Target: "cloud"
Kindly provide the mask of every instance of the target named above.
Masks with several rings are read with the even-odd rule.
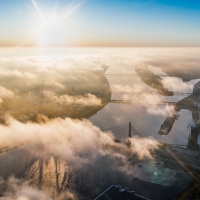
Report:
[[[30,102],[30,110],[37,109],[43,101],[42,91],[43,95],[49,100],[61,105],[69,105],[73,104],[84,105],[101,105],[100,99],[91,94],[84,96],[73,96],[58,94],[54,89],[64,90],[67,87],[73,87],[79,79],[83,83],[86,77],[84,73],[78,76],[80,70],[84,70],[93,69],[104,64],[110,66],[107,73],[135,73],[134,67],[138,65],[141,60],[144,62],[148,59],[155,61],[161,61],[156,65],[165,67],[172,66],[169,70],[173,71],[176,66],[190,67],[191,62],[184,60],[182,64],[172,56],[167,56],[166,53],[170,55],[174,54],[174,49],[167,50],[161,55],[157,49],[145,49],[143,53],[145,56],[141,59],[141,50],[139,49],[108,49],[94,50],[86,50],[87,53],[73,53],[64,54],[37,56],[24,56],[0,58],[0,85],[5,86],[0,88],[0,102],[4,102],[4,99],[13,97],[14,93],[19,97],[22,97],[23,106],[26,102]],[[108,166],[115,168],[113,160],[116,158],[126,163],[129,155],[134,155],[142,159],[145,158],[152,159],[154,151],[159,148],[159,143],[155,140],[151,138],[141,138],[135,137],[131,139],[131,145],[129,149],[124,143],[114,143],[112,133],[104,132],[86,120],[57,119],[51,120],[41,115],[38,119],[39,123],[22,123],[13,118],[8,118],[5,125],[0,124],[0,146],[6,149],[22,145],[35,155],[43,156],[46,155],[54,155],[68,162],[73,169],[77,168],[81,171],[85,168],[88,174],[88,168],[85,167],[90,163],[93,167],[97,166],[95,160],[105,155],[110,161]],[[111,85],[114,92],[123,94],[122,99],[128,99],[145,107],[149,113],[159,115],[165,114],[172,108],[169,106],[158,108],[157,104],[161,102],[161,98],[159,95],[145,94],[132,95],[132,92],[139,92],[148,87],[139,84],[135,85],[131,84],[136,81],[133,77],[127,78],[110,77],[109,80],[111,82],[116,80],[116,84]],[[29,183],[25,183],[12,179],[7,182],[15,187],[13,194],[6,191],[5,197],[0,198],[21,199],[43,199],[51,199],[50,195],[29,186]],[[191,90],[191,86],[186,85],[182,82],[167,77],[163,79],[163,84],[171,90]],[[57,198],[65,200],[69,196],[76,199],[76,195],[73,192],[69,191]],[[191,66],[198,67],[198,61]],[[185,56],[180,55],[180,61]],[[96,77],[89,76],[95,80]],[[49,110],[54,108],[49,106]],[[125,83],[124,85],[117,83]]]
[[[81,156],[79,155],[89,154],[91,155],[90,159],[96,155],[100,150],[101,152],[100,146],[104,144],[113,144],[112,137],[107,134],[101,132],[98,128],[94,126],[88,121],[73,121],[70,119],[60,120],[62,119],[56,119],[48,122],[44,124],[38,124],[30,123],[24,124],[17,121],[11,118],[7,120],[8,126],[0,125],[0,131],[1,133],[0,138],[2,146],[17,146],[25,143],[27,144],[31,142],[33,148],[40,145],[44,146],[47,152],[58,156],[64,159],[67,159],[71,161],[81,161]],[[88,160],[85,157],[84,160]]]
[[[15,95],[14,94],[13,92],[9,90],[4,87],[0,86],[0,106],[3,102],[3,99],[11,98]]]
[[[87,54],[80,53],[74,54],[76,53],[65,55],[59,54],[55,55],[29,56],[22,56],[6,58],[0,58],[1,67],[2,71],[15,74],[16,78],[21,76],[28,77],[27,73],[33,74],[37,79],[27,82],[26,80],[20,79],[19,80],[24,83],[20,84],[14,78],[12,82],[6,82],[10,88],[19,84],[20,87],[16,88],[19,92],[15,93],[20,97],[21,96],[21,85],[27,85],[30,89],[34,93],[31,98],[38,98],[38,103],[40,100],[36,88],[39,90],[44,90],[43,93],[48,99],[60,105],[70,105],[74,104],[86,106],[89,105],[101,105],[100,99],[93,95],[89,94],[86,96],[69,96],[74,93],[69,91],[61,95],[56,93],[54,89],[67,90],[67,86],[72,88],[79,81],[85,84],[86,78],[78,73],[81,69],[82,72],[86,69],[93,69],[96,67],[104,65],[110,66],[108,74],[113,71],[116,73],[135,73],[134,68],[139,63],[140,57],[140,50],[112,50],[112,53],[104,49],[104,50],[97,53],[87,51]],[[125,85],[119,84],[111,84],[112,92],[118,94],[123,93],[123,99],[132,99],[133,102],[142,104],[147,107],[149,113],[156,114],[162,114],[168,112],[169,108],[164,110],[160,109],[154,109],[156,105],[162,101],[162,98],[158,95],[145,94],[131,95],[131,93],[138,93],[148,88],[143,82],[130,85],[125,81]],[[186,90],[191,89],[191,85],[175,81],[169,77],[163,78],[165,86],[175,90],[178,84]],[[148,58],[155,59],[162,58],[165,56],[155,56],[156,50],[144,50],[148,53],[144,56],[144,60]],[[115,79],[113,76],[110,82]],[[44,85],[46,88],[41,89]]]
[[[162,115],[166,116],[166,114],[170,113],[170,111],[174,109],[174,106],[170,105],[166,105],[165,107],[161,106],[163,107],[153,106],[147,108],[148,113],[152,114],[153,115]]]
[[[17,70],[8,70],[1,68],[0,71],[0,76],[5,77],[11,77],[20,78],[25,77],[29,79],[35,79],[36,77],[35,75],[29,72],[21,72]]]
[[[163,83],[165,88],[167,88],[169,90],[177,92],[192,92],[193,86],[192,84],[188,84],[188,83],[182,81],[181,79],[173,77],[165,77],[165,79],[164,77],[162,81]],[[199,80],[195,81],[198,82],[198,81]]]
[[[114,142],[112,133],[104,132],[87,120],[73,120],[68,118],[64,119],[59,119],[49,120],[46,118],[46,123],[22,123],[12,118],[8,118],[6,124],[7,125],[0,125],[0,146],[10,148],[23,145],[21,148],[27,150],[29,154],[36,158],[48,158],[52,156],[64,161],[73,171],[76,181],[74,184],[81,182],[81,186],[75,189],[75,191],[81,191],[89,184],[93,183],[99,176],[94,174],[98,168],[101,175],[111,171],[116,170],[125,165],[133,154],[140,159],[153,159],[153,154],[155,150],[159,148],[160,144],[155,140],[151,138],[144,138],[134,137],[130,139],[131,143],[129,147],[123,143],[118,143]],[[0,194],[3,193],[3,197],[0,197],[3,200],[21,199],[32,200],[36,199],[47,200],[52,200],[49,193],[43,192],[49,190],[42,186],[42,191],[37,189],[22,180],[18,180],[12,177],[6,181],[0,180]],[[61,193],[56,199],[60,200],[71,199],[78,199],[76,194],[72,191],[65,191],[65,193]],[[80,180],[80,177],[84,177],[88,175],[90,171],[90,180]],[[95,166],[105,166],[99,168]],[[6,157],[6,153],[4,153],[5,159]],[[16,162],[14,166],[18,166]],[[1,188],[4,188],[2,193]],[[33,180],[36,182],[37,178]]]
[[[152,138],[145,138],[134,136],[136,137],[134,137],[128,140],[132,141],[131,142],[131,146],[132,152],[136,154],[140,159],[146,158],[150,158],[153,159],[152,152],[153,152],[157,149],[158,149],[160,145],[158,141]]]
[[[3,125],[0,125],[0,143],[2,147],[10,148],[24,144],[27,144],[29,149],[33,149],[33,151],[39,151],[41,146],[43,146],[41,153],[45,151],[49,154],[55,155],[74,163],[82,163],[89,162],[93,158],[95,158],[98,154],[99,156],[110,152],[106,150],[106,147],[114,147],[119,149],[123,149],[125,152],[128,151],[126,145],[121,144],[113,142],[113,137],[111,133],[103,132],[97,127],[91,124],[91,122],[87,120],[81,121],[75,121],[68,118],[64,119],[56,119],[48,121],[45,123],[35,124],[37,123],[28,123],[24,124],[12,118],[7,118],[7,126]],[[145,151],[144,155],[141,150],[147,147],[146,151],[148,151],[149,146],[144,147],[141,141],[141,145],[133,146],[130,150],[142,157],[147,155]],[[154,140],[154,148],[158,148],[158,145]],[[134,138],[133,143],[137,142],[138,138]],[[152,139],[147,138],[146,141],[152,141]],[[116,154],[112,152],[112,157]]]
[[[64,85],[53,80],[47,80],[49,81],[45,81],[44,85],[48,86],[52,86],[57,88],[60,89],[65,89],[66,87]]]
[[[128,93],[128,94],[141,92],[146,89],[146,88],[141,85],[138,84],[134,85],[130,86],[132,85],[115,84],[111,84],[112,91],[116,93]]]
[[[158,105],[162,103],[163,99],[162,100],[162,96],[155,94],[148,94],[142,93],[144,94],[138,94],[132,95],[126,94],[122,95],[122,99],[126,101],[127,100],[131,101],[129,102],[131,103],[138,104],[143,106],[146,107],[147,111],[151,114],[156,115],[166,115],[166,113],[169,113],[172,108],[173,110],[173,106],[169,105],[168,105],[164,107],[158,107]]]
[[[54,102],[61,105],[67,105],[76,104],[84,106],[98,106],[102,105],[101,99],[97,98],[96,96],[91,94],[87,94],[86,96],[75,96],[63,95],[59,96],[54,93],[55,92],[49,91],[43,91],[44,96]]]
[[[157,105],[157,104],[161,103],[161,99],[159,95],[152,94],[148,94],[145,93],[141,94],[131,95],[127,94],[123,94],[122,97],[123,100],[129,100],[133,103],[141,104],[145,106],[153,105]]]
[[[72,75],[70,75],[69,78],[73,80],[78,80],[78,78]]]
[[[53,198],[46,192],[39,190],[36,188],[30,186],[28,182],[25,182],[21,180],[17,179],[12,176],[6,181],[5,182],[2,178],[0,181],[0,193],[1,195],[2,193],[3,197],[0,197],[0,200],[53,200]],[[65,192],[59,195],[58,195],[56,199],[61,200],[76,200],[78,199],[76,195],[70,191],[66,190]],[[1,188],[2,189],[4,190],[1,191]]]

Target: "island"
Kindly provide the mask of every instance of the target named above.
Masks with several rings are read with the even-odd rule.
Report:
[[[164,86],[162,82],[162,78],[158,75],[156,75],[148,69],[147,65],[143,64],[140,64],[139,66],[135,68],[135,70],[137,74],[143,82],[154,89],[156,89],[160,95],[167,96],[173,96],[173,91],[169,91],[166,87],[165,89]]]

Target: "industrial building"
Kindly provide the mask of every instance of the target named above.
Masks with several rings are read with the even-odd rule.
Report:
[[[198,143],[199,131],[197,126],[195,125],[196,126],[192,126],[191,129],[190,135],[189,135],[187,147],[189,148],[193,148],[198,149]]]
[[[93,200],[151,200],[149,199],[144,197],[137,194],[133,191],[128,189],[129,188],[123,188],[120,186],[118,186],[112,185],[97,197]]]

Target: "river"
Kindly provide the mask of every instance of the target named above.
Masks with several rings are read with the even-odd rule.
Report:
[[[118,103],[111,103],[107,104],[104,108],[97,113],[88,119],[94,124],[99,127],[103,130],[108,129],[112,127],[116,127],[120,125],[127,124],[131,122],[135,129],[137,129],[142,136],[147,137],[152,137],[158,140],[158,141],[170,144],[187,145],[189,133],[190,133],[190,126],[194,124],[191,111],[187,110],[181,110],[179,113],[179,118],[175,122],[171,131],[167,136],[157,134],[162,124],[172,108],[172,106],[153,104],[147,105],[147,100],[143,101],[146,96],[137,94],[129,90],[137,90],[138,88],[142,90],[154,90],[142,82],[139,77],[113,76],[106,76],[109,82],[112,90],[112,100],[121,99],[127,98],[136,100],[136,103],[132,104]],[[163,80],[164,86],[177,92],[187,92],[192,93],[193,85],[200,80],[194,80],[187,82],[183,82],[180,78],[174,77],[164,77]],[[171,97],[166,97],[156,94],[148,94],[147,98],[151,101],[158,100],[160,101],[177,102],[186,97],[182,95],[175,95]],[[155,73],[160,74],[163,72],[152,66],[148,67]],[[115,73],[113,68],[109,70]],[[182,89],[180,90],[176,90],[176,87]],[[116,92],[116,85],[119,90]],[[119,70],[116,72],[119,73]],[[134,70],[131,72],[134,73]],[[175,83],[171,84],[168,83]],[[127,135],[128,138],[128,132]]]

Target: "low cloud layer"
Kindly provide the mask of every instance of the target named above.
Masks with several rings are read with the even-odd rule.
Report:
[[[124,94],[122,97],[123,100],[128,100],[133,103],[136,104],[142,105],[142,106],[146,107],[147,111],[151,114],[156,115],[165,115],[170,112],[170,110],[174,107],[170,105],[168,105],[164,107],[158,107],[159,104],[162,104],[163,99],[162,98],[160,95],[152,94],[147,94],[143,93],[145,94],[138,94],[134,95]]]
[[[61,89],[62,90],[67,88],[64,86],[64,85],[53,80],[49,80],[45,81],[44,85],[52,87],[51,86],[58,88],[56,89]]]
[[[148,138],[136,137],[136,136],[134,137],[130,139],[129,139],[131,143],[132,153],[136,154],[140,159],[146,158],[150,158],[153,159],[152,153],[157,149],[158,149],[160,145],[158,141],[152,138]]]
[[[129,148],[126,144],[114,142],[114,137],[111,133],[102,131],[87,120],[82,121],[78,120],[55,118],[58,116],[68,116],[68,112],[73,112],[66,106],[73,107],[70,105],[97,106],[103,105],[101,101],[96,95],[98,89],[98,94],[106,96],[105,84],[105,80],[101,82],[103,76],[98,75],[104,73],[101,69],[102,64],[110,67],[105,73],[136,73],[134,69],[138,65],[141,60],[157,67],[166,66],[165,72],[168,73],[168,66],[172,66],[170,70],[174,70],[175,65],[173,63],[186,67],[190,66],[192,57],[180,62],[185,55],[174,55],[173,50],[163,52],[164,54],[160,55],[157,49],[145,49],[141,57],[141,49],[134,49],[136,50],[128,49],[124,50],[118,49],[113,50],[103,49],[96,52],[87,50],[87,53],[74,54],[52,55],[36,56],[32,55],[16,56],[0,58],[0,103],[3,109],[12,108],[18,118],[26,117],[35,112],[37,117],[37,123],[27,122],[30,118],[23,123],[12,117],[6,118],[5,123],[0,125],[0,144],[2,151],[15,147],[22,146],[27,149],[36,157],[44,157],[47,155],[52,155],[66,161],[76,172],[87,171],[83,177],[87,177],[88,169],[86,166],[90,164],[94,169],[97,163],[102,164],[101,156],[108,157],[110,169],[116,169],[113,160],[116,158],[121,161],[122,165],[126,164],[129,158],[133,155],[141,159],[145,158],[149,159],[153,159],[154,151],[159,148],[160,144],[152,138],[146,138],[134,137],[130,139],[131,143]],[[121,96],[123,100],[130,100],[143,106],[147,109],[149,113],[159,115],[165,115],[173,107],[158,108],[157,106],[162,100],[160,95],[145,94],[132,95],[132,93],[138,93],[148,88],[143,84],[134,84],[134,80],[120,77],[109,78],[117,81],[111,85],[113,92]],[[33,200],[37,199],[46,200],[52,200],[49,194],[32,187],[28,182],[24,182],[11,177],[8,181],[0,180],[0,188],[4,188],[2,200]],[[192,89],[192,86],[180,81],[180,79],[165,77],[163,81],[164,86],[173,91],[187,91]],[[77,196],[71,191],[67,191],[56,198],[60,200],[70,199],[77,199]],[[42,113],[46,113],[54,109],[56,113],[49,113],[56,119],[50,120],[46,116],[36,114]],[[5,105],[6,99],[14,99],[14,101]],[[64,110],[65,107],[66,112],[61,115],[53,115]],[[194,62],[192,66],[196,68],[198,62]],[[40,112],[40,107],[48,109]],[[49,101],[44,101],[45,97]]]
[[[134,95],[124,94],[122,97],[123,100],[129,100],[133,102],[134,103],[140,104],[148,106],[149,105],[156,105],[160,103],[161,103],[161,97],[160,99],[159,95],[155,95],[143,93],[144,94],[138,94]]]
[[[164,85],[164,87],[171,91],[180,92],[192,92],[193,86],[193,85],[187,83],[182,81],[181,79],[173,77],[164,77],[162,81]],[[199,80],[195,81],[198,82],[198,81]]]
[[[74,105],[91,106],[98,106],[102,105],[101,99],[97,98],[96,96],[91,94],[87,94],[86,96],[75,96],[63,95],[59,96],[54,93],[55,92],[49,91],[43,91],[44,96],[49,100],[58,104],[63,105],[70,105],[74,104]]]
[[[68,118],[64,119],[59,119],[51,120],[45,123],[38,124],[34,123],[29,123],[25,124],[11,118],[7,118],[7,126],[0,125],[0,142],[2,147],[10,147],[10,148],[24,144],[30,144],[34,148],[42,145],[49,154],[54,154],[64,159],[70,160],[72,162],[83,162],[88,161],[94,158],[98,155],[105,154],[104,147],[107,146],[115,147],[127,151],[126,147],[122,144],[116,143],[115,144],[113,136],[109,133],[102,132],[99,128],[93,125],[88,120],[80,121],[74,121]],[[158,148],[158,143],[153,140],[148,138],[144,139],[137,138],[133,138],[133,146],[131,146],[131,152],[137,153],[139,157],[150,157],[150,154],[147,154],[147,151],[152,148]],[[151,144],[144,147],[143,144],[149,142]],[[137,140],[144,142],[140,142],[136,145]],[[90,155],[89,158],[85,155]],[[142,148],[145,152],[143,154]]]
[[[105,71],[100,66],[100,70],[92,70],[97,65],[102,66],[101,62],[95,63],[98,56],[88,55],[41,55],[33,56],[35,55],[26,55],[24,52],[18,56],[8,56],[0,58],[0,86],[7,89],[7,98],[5,95],[5,89],[0,88],[0,102],[2,115],[10,114],[14,118],[24,122],[30,120],[35,121],[36,114],[44,114],[51,118],[62,117],[66,117],[79,118],[79,113],[82,112],[81,117],[87,117],[96,111],[93,111],[103,106],[104,102],[108,102],[110,98],[110,90],[109,85],[103,73]],[[9,101],[4,101],[5,97],[8,99],[8,90],[13,91],[12,98],[9,98]],[[86,111],[86,106],[92,110]],[[87,61],[86,57],[90,58]],[[78,105],[80,107],[74,107]]]
[[[12,98],[14,95],[14,93],[13,92],[9,90],[4,87],[0,86],[0,106],[2,102],[3,104],[4,99]]]
[[[55,198],[52,198],[48,192],[46,192],[42,191],[30,186],[28,182],[26,182],[17,179],[12,176],[6,181],[5,182],[2,178],[0,181],[0,192],[3,196],[4,197],[0,197],[0,200],[52,200]],[[57,196],[56,200],[78,200],[77,196],[73,193],[69,191],[66,190],[65,192]]]
[[[116,93],[129,93],[127,94],[138,93],[143,92],[146,88],[141,85],[137,84],[133,85],[129,85],[117,84],[112,84],[111,87],[113,92]]]
[[[79,121],[81,120],[62,119],[58,118],[53,120],[49,120],[44,116],[40,116],[40,123],[22,123],[12,118],[7,119],[6,125],[0,125],[0,146],[6,149],[21,146],[28,150],[33,156],[44,158],[52,155],[67,162],[68,166],[75,170],[75,174],[83,173],[83,176],[87,175],[91,169],[91,171],[95,171],[96,165],[105,165],[104,162],[109,163],[109,168],[101,169],[101,174],[105,170],[110,171],[126,164],[129,158],[133,155],[141,159],[145,158],[148,159],[153,159],[153,154],[155,150],[159,148],[159,143],[155,140],[151,138],[144,138],[134,137],[130,139],[131,143],[129,147],[123,143],[116,143],[112,134],[108,132],[103,132],[97,127],[91,124],[91,122],[87,120]],[[31,187],[28,182],[22,182],[11,177],[8,181],[2,183],[6,184],[6,189],[3,194],[2,200],[9,200],[13,199],[20,200],[31,200],[38,199],[51,200],[49,194]],[[65,193],[61,193],[57,199],[63,200],[68,199],[77,199],[74,192],[66,191]],[[90,182],[94,182],[95,178],[90,180]],[[42,122],[46,119],[45,123]]]
[[[37,77],[32,73],[28,72],[24,71],[26,72],[21,72],[17,70],[8,70],[1,68],[0,69],[0,76],[6,77],[19,78],[23,78],[34,79]]]

